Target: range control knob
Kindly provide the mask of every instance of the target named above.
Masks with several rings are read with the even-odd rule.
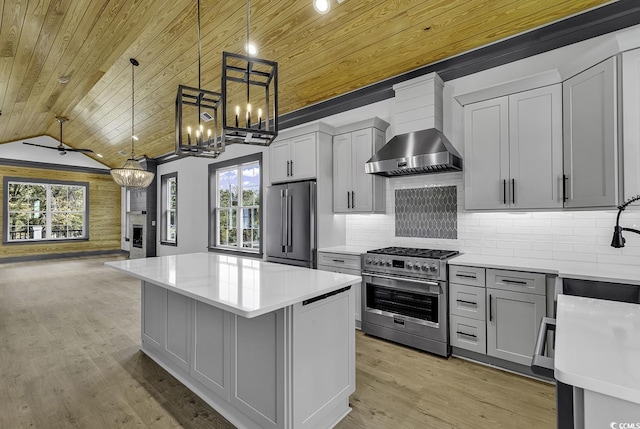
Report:
[[[366,260],[366,264],[372,264],[372,260],[371,258],[367,258]]]
[[[406,265],[406,268],[410,270],[413,268],[413,264],[410,262],[409,261]]]
[[[386,266],[390,267],[392,265],[391,260],[387,260],[386,262]]]
[[[435,272],[437,271],[437,267],[434,265],[433,265],[429,267],[429,269],[431,272]]]
[[[429,266],[426,264],[422,266],[422,271],[427,271],[429,270]]]
[[[419,263],[416,263],[414,266],[414,270],[419,271],[421,267],[420,267]]]
[[[378,265],[379,261],[378,259],[374,259],[373,261],[373,265]]]

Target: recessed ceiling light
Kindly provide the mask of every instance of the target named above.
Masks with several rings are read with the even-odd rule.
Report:
[[[256,46],[252,43],[247,43],[249,44],[245,44],[245,50],[247,53],[247,54],[252,56],[257,55],[257,50]]]
[[[325,14],[329,12],[330,8],[330,1],[328,0],[313,0],[313,4],[314,8],[317,12],[321,14]]]
[[[103,155],[98,153],[96,153],[96,156],[100,158],[103,158]]]
[[[69,77],[65,76],[61,76],[58,78],[58,82],[62,84],[67,84],[69,81]]]
[[[139,140],[137,136],[134,135],[132,136],[133,140],[138,141]]]

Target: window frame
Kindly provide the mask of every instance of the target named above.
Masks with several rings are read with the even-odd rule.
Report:
[[[258,152],[253,154],[236,158],[221,162],[209,164],[209,199],[208,203],[209,207],[208,230],[209,234],[208,247],[209,251],[262,259],[264,246],[263,224],[264,212],[264,189],[263,185],[264,177],[263,152]],[[260,195],[258,207],[259,230],[260,243],[257,251],[239,247],[235,248],[227,247],[221,247],[217,245],[218,227],[217,215],[218,215],[217,199],[218,187],[217,174],[219,170],[227,169],[257,162],[260,173],[259,185]],[[239,212],[237,216],[239,223],[241,220],[241,206],[238,205]],[[242,197],[239,192],[239,199]]]
[[[90,237],[90,183],[86,182],[57,180],[53,180],[37,178],[4,176],[3,179],[3,206],[2,245],[16,245],[46,243],[59,242],[68,242],[89,241]],[[72,186],[84,188],[84,205],[83,228],[84,233],[82,237],[70,238],[52,238],[17,240],[9,240],[9,225],[10,219],[9,214],[8,191],[10,182],[15,183],[51,186]],[[50,223],[51,210],[49,205],[45,213],[49,219],[46,223]]]
[[[160,193],[161,207],[161,224],[160,245],[178,246],[178,172],[177,172],[168,173],[161,176],[161,189]],[[169,217],[167,213],[171,210],[168,206],[169,201],[169,190],[168,183],[171,179],[175,179],[176,186],[175,203],[175,214],[174,218],[175,224],[175,240],[168,239],[168,221]]]

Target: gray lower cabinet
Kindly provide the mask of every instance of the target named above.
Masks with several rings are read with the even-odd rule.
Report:
[[[353,308],[359,308],[354,303],[354,294],[349,290],[308,303],[299,303],[252,318],[245,318],[148,282],[142,281],[142,351],[212,406],[236,426],[251,429],[312,429],[334,426],[337,417],[348,413],[349,395],[355,391],[355,341]]]
[[[487,355],[518,363],[526,366],[530,366],[536,340],[537,332],[541,319],[546,315],[546,301],[545,296],[487,288],[487,307],[488,311],[487,332]]]
[[[318,265],[316,269],[321,270],[354,275],[361,276],[361,255],[327,252],[318,252]],[[352,286],[355,290],[355,325],[357,329],[361,329],[361,298],[362,284]]]
[[[497,358],[526,366],[530,366],[540,321],[546,314],[546,274],[459,266],[449,266],[449,278],[451,279],[449,304],[450,312],[450,342],[453,347]]]

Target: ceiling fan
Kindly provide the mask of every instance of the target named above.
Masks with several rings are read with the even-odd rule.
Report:
[[[23,144],[45,148],[49,149],[58,150],[61,155],[66,155],[67,152],[93,153],[95,152],[90,149],[72,148],[68,148],[63,146],[62,139],[62,128],[64,122],[68,121],[68,118],[56,116],[56,120],[58,121],[60,128],[60,134],[59,145],[55,147],[26,142],[23,142]]]

